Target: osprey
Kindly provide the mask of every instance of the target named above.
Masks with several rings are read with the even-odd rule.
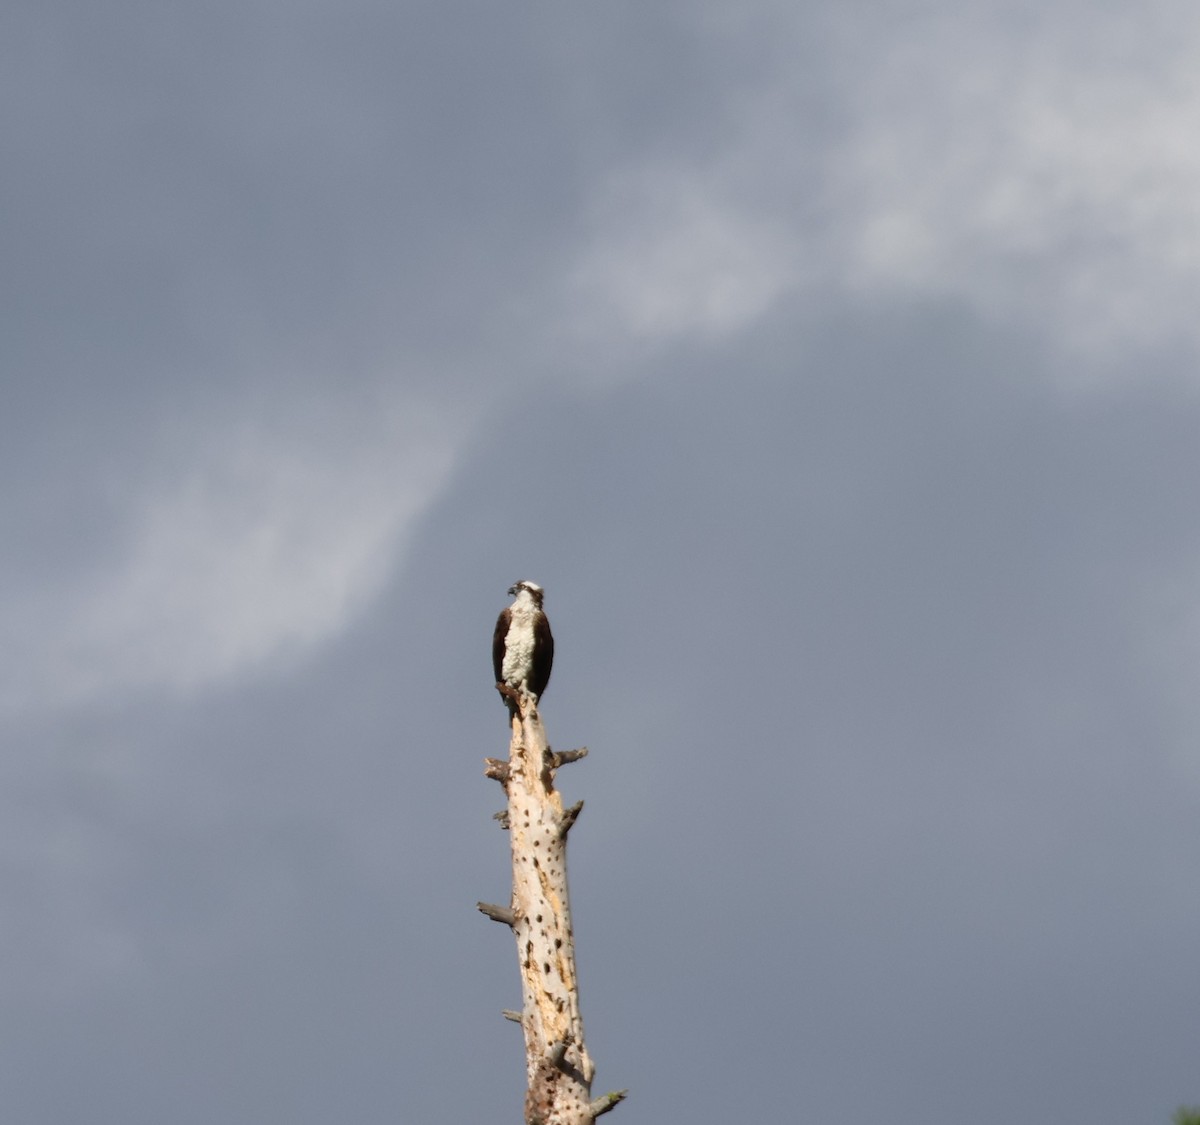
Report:
[[[504,684],[518,691],[524,688],[540,700],[550,677],[553,658],[554,642],[547,617],[543,610],[543,589],[532,581],[519,581],[507,590],[516,600],[499,614],[493,638],[493,664],[497,685]]]

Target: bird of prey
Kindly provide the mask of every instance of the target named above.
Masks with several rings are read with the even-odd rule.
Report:
[[[553,659],[554,639],[543,606],[544,589],[536,583],[526,580],[515,583],[507,592],[514,597],[513,603],[501,612],[496,624],[493,640],[493,663],[496,682],[516,691],[527,690],[539,700],[550,678]]]

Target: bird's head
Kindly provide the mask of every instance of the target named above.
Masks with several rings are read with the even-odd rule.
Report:
[[[539,608],[542,604],[544,593],[543,588],[535,582],[522,579],[508,589],[509,595],[519,598],[522,594],[526,594]]]

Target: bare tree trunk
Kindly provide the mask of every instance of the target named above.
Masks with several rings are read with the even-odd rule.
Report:
[[[487,759],[487,775],[501,782],[508,796],[507,811],[499,816],[510,832],[513,866],[513,888],[510,908],[480,903],[479,910],[511,927],[516,939],[524,1005],[519,1017],[524,1032],[527,1072],[526,1125],[588,1125],[623,1099],[624,1091],[591,1099],[590,1088],[595,1068],[585,1046],[577,983],[567,880],[566,838],[582,807],[582,801],[565,810],[553,780],[559,766],[584,756],[587,750],[551,753],[533,695],[514,692],[509,761]]]

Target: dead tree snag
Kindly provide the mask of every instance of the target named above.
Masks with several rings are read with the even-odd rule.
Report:
[[[567,880],[566,847],[568,834],[583,806],[581,802],[565,810],[553,780],[560,765],[580,759],[587,751],[550,752],[534,695],[510,690],[512,696],[510,757],[507,763],[488,758],[485,773],[506,788],[507,809],[501,822],[510,832],[513,873],[511,909],[480,902],[479,909],[491,918],[510,925],[516,940],[524,1003],[519,1018],[524,1033],[527,1071],[525,1125],[588,1125],[623,1099],[625,1091],[592,1099],[590,1089],[595,1067],[586,1049],[580,1011]]]

